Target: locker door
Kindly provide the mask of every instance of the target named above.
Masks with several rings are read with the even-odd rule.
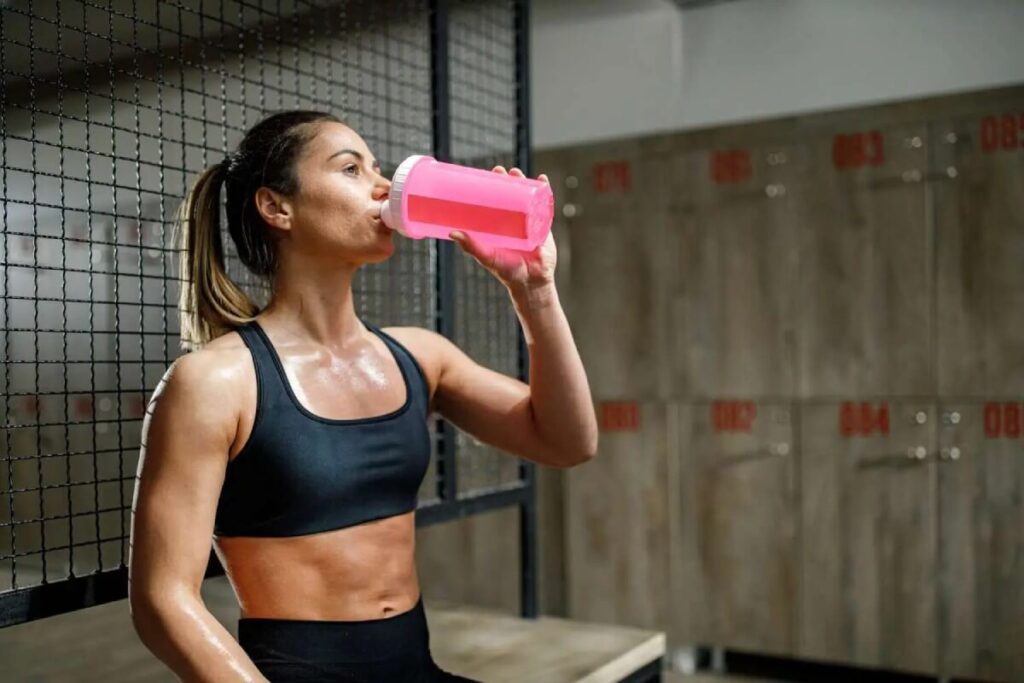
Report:
[[[655,161],[641,156],[635,144],[621,144],[590,147],[574,155],[577,166],[567,171],[577,179],[577,186],[566,194],[566,203],[574,207],[564,221],[567,237],[568,290],[561,293],[571,310],[573,331],[595,398],[637,400],[659,395],[659,373],[664,350],[658,330],[661,323],[657,298],[663,289],[661,271],[653,265],[661,248],[661,224],[642,213],[640,191],[650,183]]]
[[[601,433],[600,455],[590,464],[566,471],[565,537],[569,617],[577,619],[663,629],[674,606],[666,597],[668,583],[668,525],[667,492],[669,451],[666,424],[666,407],[662,403],[640,402],[636,412],[614,427],[606,424]]]
[[[813,169],[796,202],[801,240],[800,323],[800,395],[808,397],[924,395],[932,391],[931,236],[926,208],[924,126],[910,126],[862,133],[859,138],[863,157],[846,152],[850,137],[821,135],[808,142],[813,145]]]
[[[797,470],[793,448],[793,418],[790,404],[741,401],[678,403],[677,416],[678,479],[673,482],[673,603],[679,607],[673,627],[689,641],[780,655],[795,655],[797,578],[796,530],[797,500]]]
[[[670,350],[668,378],[672,397],[712,399],[722,396],[770,398],[790,395],[794,389],[797,243],[788,197],[799,178],[803,149],[792,146],[765,146],[732,150],[679,150],[673,154],[664,177],[665,236],[664,249],[668,288],[667,329]]]
[[[825,401],[805,405],[802,412],[801,475],[802,494],[800,623],[800,656],[870,666],[924,672],[935,670],[935,610],[936,496],[934,480],[934,407],[927,401],[898,401],[845,404]]]
[[[1024,650],[1020,646],[1020,624],[1024,622],[1024,502],[1024,442],[1021,437],[1024,406],[1018,401],[953,401],[944,404],[940,434],[939,484],[941,512],[939,582],[939,664],[942,675],[1007,681],[1024,679]]]
[[[1012,117],[1015,145],[1012,149],[1002,130],[1007,114],[969,117],[935,124],[932,147],[935,168],[934,199],[935,203],[939,326],[937,330],[939,387],[942,395],[986,398],[1021,396],[1024,386],[1024,244],[1024,113]],[[1024,112],[1024,104],[1016,109]]]

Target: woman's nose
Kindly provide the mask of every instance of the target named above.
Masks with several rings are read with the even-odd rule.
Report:
[[[383,180],[374,185],[373,196],[375,200],[381,200],[388,198],[391,185],[390,181],[386,179]]]

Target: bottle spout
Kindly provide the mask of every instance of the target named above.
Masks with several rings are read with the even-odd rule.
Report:
[[[388,227],[406,237],[410,237],[403,223],[403,194],[405,185],[412,170],[420,161],[433,158],[422,155],[412,155],[407,158],[399,165],[394,174],[390,190],[387,198],[381,202],[381,220]]]
[[[380,217],[385,226],[393,230],[395,229],[395,225],[394,218],[391,212],[391,201],[386,199],[381,202],[380,213]]]

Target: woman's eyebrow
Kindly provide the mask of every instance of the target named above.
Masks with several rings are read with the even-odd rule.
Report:
[[[332,160],[335,157],[339,155],[348,153],[353,155],[362,161],[364,157],[361,153],[355,150],[351,149],[343,149],[334,153],[328,158],[328,162]],[[380,168],[378,160],[373,160],[372,165],[375,168]]]

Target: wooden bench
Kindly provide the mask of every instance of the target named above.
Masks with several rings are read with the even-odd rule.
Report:
[[[622,681],[633,683],[648,683],[661,680],[661,667],[666,648],[665,634],[661,632],[548,617],[529,620],[494,611],[424,599],[431,636],[431,648],[434,658],[443,669],[488,683],[516,682],[545,683],[616,683]]]

